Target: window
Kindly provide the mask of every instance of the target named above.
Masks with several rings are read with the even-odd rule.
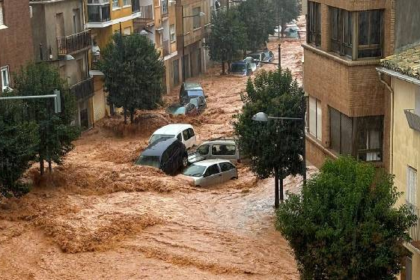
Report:
[[[231,163],[225,162],[226,163],[221,163],[219,164],[220,166],[221,171],[224,172],[231,170],[235,168]]]
[[[182,137],[180,132],[177,136],[177,139],[182,142]]]
[[[309,97],[309,114],[308,112],[309,120],[309,133],[316,138],[321,141],[322,139],[322,111],[321,102],[313,97]]]
[[[204,146],[200,146],[197,150],[197,152],[201,155],[208,155],[209,151],[209,145],[202,145]]]
[[[310,2],[308,4],[308,20],[307,18],[308,32],[307,41],[309,44],[313,44],[316,46],[320,46],[321,42],[321,14],[320,3]]]
[[[355,12],[351,12],[344,10],[330,7],[331,45],[331,51],[335,52],[343,56],[347,56],[355,60],[359,58],[376,57],[382,57],[382,46],[383,14],[382,10],[375,10]]]
[[[353,143],[352,139],[353,129],[353,120],[347,116],[332,108],[330,108],[330,133],[331,149],[335,151],[340,154],[348,155],[352,155]]]
[[[381,57],[382,55],[381,41],[382,21],[382,12],[379,10],[375,10],[373,11],[364,11],[358,13],[358,31],[359,36],[358,41],[358,58],[371,57]]]
[[[406,194],[407,196],[406,198],[408,203],[414,206],[418,205],[417,204],[417,170],[409,166],[407,168],[407,190]]]
[[[128,27],[126,28],[125,28],[123,32],[125,36],[126,35],[130,35],[131,33],[131,29],[132,28]]]
[[[120,7],[119,0],[112,0],[112,8],[115,9],[119,8]]]
[[[352,44],[353,32],[352,13],[348,12],[348,11],[335,8],[330,8],[331,14],[331,49],[338,54],[347,56],[352,57]]]
[[[214,175],[220,173],[219,168],[217,164],[215,164],[207,168],[206,173],[205,171],[204,177],[206,177]]]
[[[1,81],[2,91],[6,90],[9,86],[10,85],[9,74],[9,67],[7,66],[3,67],[0,68]]]
[[[194,130],[191,128],[189,128],[188,131],[189,138],[191,138],[195,136]]]
[[[173,23],[171,26],[170,24],[170,40],[171,42],[175,42],[176,41],[175,26]]]
[[[166,15],[167,13],[168,15],[168,0],[161,0],[162,14]]]
[[[185,141],[189,139],[189,137],[190,139],[189,134],[187,129],[182,132],[184,140]]]
[[[123,0],[123,6],[131,6],[131,2],[130,1],[132,0]]]
[[[197,29],[201,27],[201,16],[200,18],[201,8],[199,7],[195,7],[197,8],[193,8],[193,29]]]
[[[0,0],[0,27],[1,27],[5,26],[4,11],[3,6],[3,2],[4,1]]]

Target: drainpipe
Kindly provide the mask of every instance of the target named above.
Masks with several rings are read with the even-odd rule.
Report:
[[[383,79],[383,73],[379,72],[378,73],[379,79],[382,84],[383,83],[390,93],[391,99],[391,122],[390,127],[391,125],[390,131],[391,135],[390,140],[390,173],[393,174],[393,148],[394,128],[394,91],[390,85]]]

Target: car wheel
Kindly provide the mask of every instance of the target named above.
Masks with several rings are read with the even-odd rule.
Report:
[[[184,168],[188,166],[188,157],[184,155],[182,159],[182,165]]]

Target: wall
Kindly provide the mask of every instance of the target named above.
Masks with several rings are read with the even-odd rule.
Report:
[[[9,67],[9,72],[13,72],[18,71],[20,67],[24,65],[29,61],[33,59],[33,54],[32,39],[29,10],[29,4],[28,0],[4,0],[4,12],[6,28],[0,30],[0,67],[8,65]],[[11,74],[10,80],[13,87],[13,78]],[[0,83],[1,85],[1,78]]]
[[[397,51],[403,48],[404,46],[417,43],[420,43],[420,0],[401,0],[396,2],[396,11],[395,42]],[[410,13],[408,12],[413,11]]]

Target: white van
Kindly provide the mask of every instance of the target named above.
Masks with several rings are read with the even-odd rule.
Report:
[[[158,140],[163,138],[165,139],[172,138],[176,138],[180,141],[185,145],[187,149],[191,148],[196,145],[196,136],[194,130],[192,126],[188,124],[170,124],[156,130],[152,135],[149,140],[149,145]]]
[[[209,159],[224,159],[229,160],[233,163],[237,163],[241,161],[240,160],[239,150],[235,141],[228,139],[221,139],[219,140],[207,141],[201,144],[197,149],[195,153],[189,154],[188,159],[189,163],[193,163]]]

